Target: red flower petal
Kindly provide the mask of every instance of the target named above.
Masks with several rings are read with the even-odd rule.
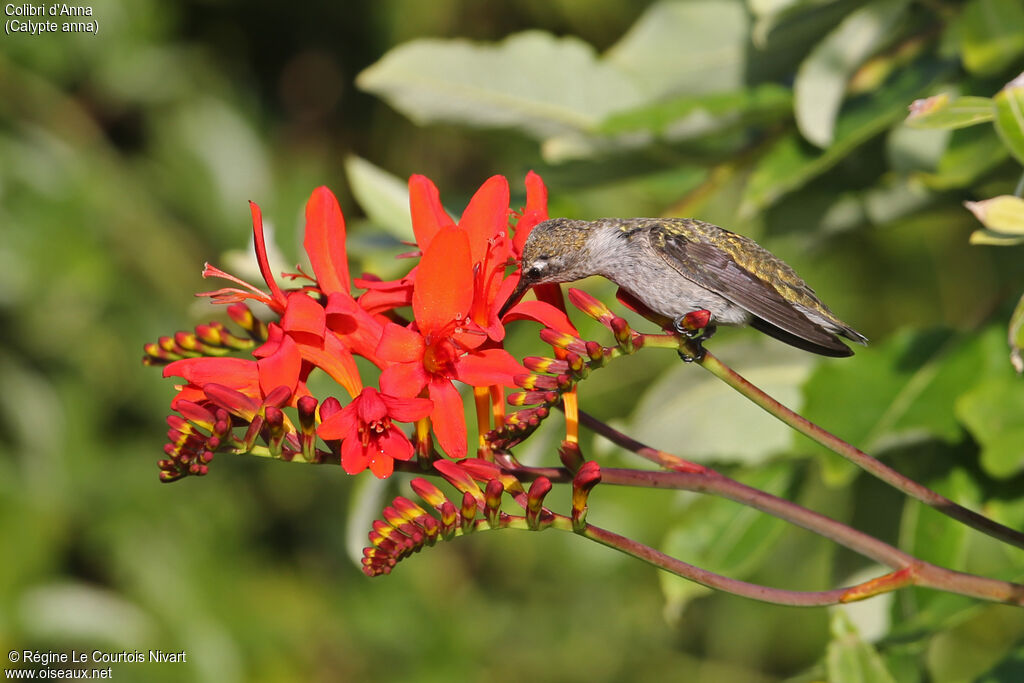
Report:
[[[547,190],[540,176],[531,170],[526,177],[527,202],[522,215],[516,225],[513,242],[513,246],[516,254],[521,254],[523,246],[530,232],[535,225],[548,219],[547,200]]]
[[[509,200],[509,188],[507,180],[503,176],[495,175],[488,179],[473,196],[459,221],[459,226],[468,234],[470,243],[471,263],[475,264],[483,262],[489,239],[499,234],[505,234],[507,229]]]
[[[384,434],[379,439],[381,447],[387,455],[395,460],[399,460],[406,461],[412,458],[414,451],[410,441],[403,431],[395,427],[393,427]]]
[[[201,387],[212,381],[235,389],[258,386],[258,374],[256,362],[247,359],[230,357],[216,358],[203,357],[179,360],[168,364],[163,371],[163,377],[181,376],[189,383]]]
[[[318,435],[324,439],[344,439],[354,435],[358,426],[355,407],[352,402],[340,411],[329,416],[322,422],[317,430]]]
[[[547,215],[547,202],[548,196],[547,189],[540,175],[531,170],[526,175],[525,183],[527,194],[527,202],[525,207],[527,212],[542,212]]]
[[[297,343],[285,334],[276,352],[271,355],[256,361],[259,378],[259,384],[261,392],[264,396],[280,386],[286,386],[293,392],[298,382],[302,361]]]
[[[488,349],[469,354],[461,358],[456,366],[457,372],[457,379],[472,386],[481,386],[502,385],[510,387],[516,386],[512,379],[515,375],[529,372],[525,367],[518,363],[512,355],[503,349]]]
[[[384,326],[379,320],[360,306],[349,294],[337,292],[328,296],[328,303],[325,310],[327,325],[352,352],[367,358],[379,366],[384,366],[376,354],[376,349],[379,343]]]
[[[380,394],[380,399],[386,404],[388,415],[394,420],[401,422],[413,422],[429,415],[433,408],[433,404],[429,399],[421,398],[402,398],[386,394]]]
[[[455,319],[464,317],[468,314],[473,296],[473,276],[469,240],[464,232],[454,227],[447,227],[437,233],[426,250],[420,262],[412,299],[414,315],[421,332],[426,335],[440,331]]]
[[[328,188],[321,186],[314,190],[306,206],[306,221],[304,247],[308,255],[320,289],[327,294],[340,291],[349,293],[351,288],[347,259],[345,222],[336,198]]]
[[[386,479],[393,473],[394,463],[393,457],[377,452],[369,453],[369,466],[374,475],[379,479]]]
[[[273,307],[280,307],[279,314],[283,309],[285,302],[285,297],[275,280],[269,264],[263,228],[261,211],[258,205],[250,201],[250,206],[253,223],[254,243],[257,260],[262,276],[270,289],[273,300]]]
[[[454,225],[454,223],[441,204],[437,188],[429,179],[421,175],[412,175],[409,181],[409,196],[413,230],[416,241],[420,248],[425,250],[436,234],[441,228]]]
[[[421,361],[426,346],[423,336],[419,333],[394,323],[389,322],[384,328],[378,345],[376,349],[376,355],[387,361],[403,363]]]
[[[288,295],[286,308],[280,324],[283,329],[294,337],[301,335],[310,335],[318,346],[324,338],[326,326],[326,315],[324,307],[309,296],[301,292],[293,292]],[[314,343],[312,339],[306,343]]]
[[[415,279],[416,268],[414,265],[407,274],[396,280],[382,280],[378,277],[372,274],[364,273],[362,277],[358,277],[354,279],[355,286],[362,289],[388,291],[409,288],[410,290]]]
[[[350,396],[356,396],[362,390],[362,384],[357,365],[350,351],[335,335],[329,334],[324,339],[322,348],[303,344],[298,347],[303,359],[326,372],[329,376],[344,387]]]
[[[176,385],[178,392],[172,399],[170,406],[173,411],[180,411],[180,406],[186,402],[197,402],[205,400],[207,398],[203,390],[196,385],[190,384],[185,385]],[[258,388],[255,393],[258,394]]]
[[[388,414],[388,410],[378,391],[371,387],[367,387],[362,390],[359,396],[354,399],[353,403],[356,407],[356,413],[359,421],[364,424],[384,419]]]
[[[396,363],[385,368],[380,377],[380,386],[382,391],[388,395],[402,397],[413,397],[419,394],[430,379],[421,362],[416,361],[409,363]]]
[[[359,323],[357,317],[362,310],[351,295],[343,292],[335,292],[328,295],[327,305],[325,307],[325,322],[330,329],[338,333],[347,335],[355,332]]]
[[[341,464],[346,473],[351,474],[357,474],[363,471],[367,466],[369,462],[368,454],[363,447],[360,438],[356,433],[342,442],[341,451]]]
[[[528,300],[516,304],[505,316],[503,320],[507,322],[515,320],[532,320],[538,322],[547,327],[576,336],[580,335],[565,312],[547,302],[536,300]]]
[[[399,307],[411,305],[413,288],[413,281],[409,280],[407,284],[398,287],[387,289],[370,289],[361,295],[358,300],[361,307],[371,314],[377,314],[392,310]]]
[[[467,434],[462,399],[455,387],[447,380],[434,380],[428,386],[429,395],[434,404],[434,409],[431,415],[434,433],[437,437],[440,447],[451,457],[457,459],[465,458],[467,451]]]
[[[502,341],[505,335],[504,328],[498,316],[500,309],[512,292],[516,284],[516,278],[506,278],[504,274],[506,261],[511,254],[509,250],[509,241],[503,236],[493,241],[487,251],[484,263],[476,273],[472,318],[475,323],[485,330],[488,337],[497,342]]]
[[[252,355],[257,358],[264,358],[276,353],[283,338],[286,336],[284,330],[275,322],[268,323],[268,331],[267,340],[257,348],[253,350]]]

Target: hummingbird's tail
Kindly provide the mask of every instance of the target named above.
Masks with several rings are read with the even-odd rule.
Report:
[[[797,348],[829,357],[847,357],[853,355],[853,351],[835,335],[820,327],[814,326],[817,328],[812,340],[784,330],[754,315],[749,325],[759,331]],[[858,343],[865,344],[867,339],[850,328],[849,333],[857,336],[843,335]]]

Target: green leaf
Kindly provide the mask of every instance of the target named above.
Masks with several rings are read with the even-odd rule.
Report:
[[[798,128],[807,140],[824,149],[833,142],[837,116],[850,78],[854,71],[887,40],[891,39],[891,29],[901,17],[909,4],[908,0],[876,0],[850,14],[818,44],[801,64],[794,83],[795,111]]]
[[[362,158],[355,155],[349,155],[345,161],[345,167],[352,193],[363,210],[375,224],[387,230],[399,240],[414,241],[409,204],[409,196],[407,183]]]
[[[748,0],[748,5],[752,13],[757,17],[771,16],[790,11],[807,5],[816,2],[820,2],[820,0]]]
[[[905,121],[909,127],[921,129],[956,129],[992,121],[995,115],[993,99],[974,96],[964,96],[951,99],[948,94],[940,94],[928,98],[916,100],[910,105],[910,113]]]
[[[862,640],[844,612],[840,610],[833,610],[831,624],[832,639],[828,646],[826,654],[826,663],[829,683],[895,683],[895,679],[887,669],[875,648]]]
[[[918,63],[902,69],[879,91],[851,102],[837,122],[835,139],[827,150],[818,150],[804,143],[797,133],[785,134],[769,147],[753,172],[746,188],[740,210],[742,216],[751,216],[773,204],[781,197],[828,170],[862,144],[887,128],[901,117],[906,103],[936,80],[942,69],[936,65]]]
[[[964,65],[970,72],[980,75],[996,75],[1013,64],[1024,51],[1024,5],[1014,0],[971,0],[964,9],[960,22],[960,51]]]
[[[755,17],[750,36],[754,51],[748,66],[748,82],[759,82],[766,79],[791,78],[799,64],[827,33],[836,27],[848,14],[864,4],[863,0],[799,0],[794,3],[788,3],[769,14],[763,14],[751,7]]]
[[[771,33],[788,21],[806,22],[809,16],[813,16],[814,10],[825,4],[820,0],[748,0],[748,6],[755,19],[751,32],[752,43],[759,49],[764,49]],[[820,30],[817,35],[822,35]]]
[[[742,2],[735,0],[695,0],[688,2],[661,1],[651,6],[619,41],[605,54],[605,61],[630,76],[650,100],[679,93],[697,94],[738,90],[744,85],[748,27],[747,14]]]
[[[711,496],[699,496],[679,514],[680,521],[672,526],[661,546],[663,552],[690,564],[731,578],[744,579],[756,570],[788,526],[786,522],[730,500]],[[712,591],[712,589],[663,571],[658,575],[666,600],[666,615],[673,621],[677,620],[690,600]],[[750,486],[783,497],[794,479],[792,463],[777,462],[761,466],[737,478]]]
[[[707,373],[694,371],[692,366],[679,363],[644,393],[635,412],[630,433],[641,441],[684,457],[701,461],[758,463],[789,448],[791,431],[784,424],[740,396],[726,385]],[[759,340],[748,344],[736,344],[716,349],[716,354],[734,364],[738,372],[788,406],[799,409],[800,386],[810,373],[816,361],[811,355],[773,341]]]
[[[990,199],[977,202],[968,201],[963,204],[971,211],[986,228],[995,232],[1013,235],[1024,235],[1024,199],[1010,195],[1001,195]]]
[[[981,463],[986,472],[995,477],[1004,478],[1014,475],[1024,469],[1024,382],[1008,371],[1002,375],[993,377],[980,383],[957,400],[955,405],[957,417],[962,421],[974,437],[982,446]]]
[[[611,113],[637,106],[643,101],[639,88],[615,66],[600,60],[591,46],[574,37],[557,38],[541,31],[529,31],[512,35],[498,44],[484,44],[461,40],[420,39],[402,45],[388,52],[382,59],[359,74],[356,83],[362,89],[377,94],[417,123],[452,122],[482,127],[517,127],[538,139],[592,129]]]
[[[996,111],[995,124],[996,129],[1004,143],[1019,162],[1024,164],[1024,72],[1005,86],[994,98]]]
[[[706,135],[731,127],[757,121],[780,119],[788,115],[792,100],[790,90],[776,84],[763,84],[751,90],[696,96],[685,96],[655,103],[612,115],[600,125],[598,132],[607,135],[642,132],[652,133],[673,141]]]

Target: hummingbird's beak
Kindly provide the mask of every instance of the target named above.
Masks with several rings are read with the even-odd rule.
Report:
[[[501,319],[523,296],[532,285],[525,277],[521,275],[519,282],[511,294],[498,313],[498,318]]]

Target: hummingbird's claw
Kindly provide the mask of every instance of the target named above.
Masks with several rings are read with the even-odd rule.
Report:
[[[691,340],[697,338],[708,339],[714,334],[717,329],[716,325],[708,324],[709,316],[707,311],[703,310],[698,312],[685,314],[677,317],[673,319],[672,325],[675,332]],[[703,313],[705,317],[695,320],[696,313]]]
[[[702,345],[700,340],[693,342],[694,348],[695,346],[696,355],[691,355],[680,349],[677,352],[681,360],[686,363],[699,362],[703,360],[706,354],[706,351]]]
[[[673,327],[676,333],[690,341],[697,354],[692,355],[680,349],[677,353],[684,362],[689,363],[702,361],[706,352],[702,345],[704,341],[711,338],[717,330],[716,325],[706,325],[695,329],[687,315],[677,317],[673,321]]]

